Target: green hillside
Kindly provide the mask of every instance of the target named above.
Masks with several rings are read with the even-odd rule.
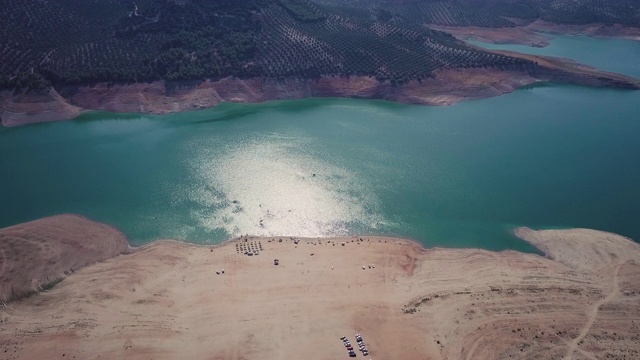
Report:
[[[41,88],[50,85],[90,84],[100,82],[136,82],[160,80],[217,79],[229,76],[245,78],[259,76],[275,78],[354,74],[374,76],[381,80],[391,80],[395,83],[432,76],[435,70],[444,68],[532,66],[527,61],[487,53],[470,48],[445,33],[434,31],[408,20],[408,14],[421,14],[408,4],[401,19],[392,11],[297,0],[139,0],[135,1],[111,0],[56,0],[42,1],[0,0],[0,87]],[[481,14],[470,18],[454,6],[446,15],[433,15],[437,18],[466,19],[470,22],[485,21],[496,26],[510,26],[510,21]],[[440,5],[429,4],[435,8],[442,14]]]
[[[442,1],[408,0],[399,1],[377,0],[312,0],[317,3],[340,12],[346,12],[353,16],[364,18],[385,18],[394,23],[416,24],[421,25],[426,24],[452,26],[510,27],[516,26],[513,22],[491,12],[482,10],[477,6],[470,6],[457,1]]]
[[[507,18],[538,19],[564,24],[584,24],[593,23],[620,24],[633,27],[640,27],[640,2],[634,0],[454,0],[313,0],[317,3],[338,8],[357,9],[357,13],[370,15],[382,12],[388,12],[395,21],[413,22],[423,24],[455,26],[508,27],[516,25]]]
[[[584,24],[593,23],[620,24],[632,27],[640,27],[640,3],[636,0],[511,0],[462,0],[461,2],[469,7],[478,11],[489,12],[502,16],[534,19],[538,18],[547,21],[564,24]]]

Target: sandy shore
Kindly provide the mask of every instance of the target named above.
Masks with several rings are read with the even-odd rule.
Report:
[[[174,241],[159,241],[126,254],[82,268],[48,291],[0,307],[0,353],[3,359],[61,358],[66,359],[295,359],[348,359],[347,352],[339,338],[346,335],[355,344],[354,334],[361,333],[373,359],[555,359],[638,358],[640,350],[640,245],[620,236],[586,229],[537,231],[519,228],[516,233],[545,252],[547,257],[508,251],[499,253],[473,249],[424,249],[415,243],[393,238],[302,239],[297,243],[291,238],[242,238],[215,247],[191,245]],[[244,255],[246,249],[258,250],[259,255]]]
[[[501,44],[520,44],[535,47],[545,47],[549,45],[548,41],[550,37],[537,33],[533,30],[528,29],[524,27],[502,28],[474,27],[462,27],[444,26],[430,25],[427,27],[441,31],[446,32],[461,40],[473,40],[490,43]]]
[[[557,24],[541,20],[537,20],[523,27],[527,30],[534,32],[540,32],[558,34],[579,35],[596,37],[601,38],[615,38],[640,41],[640,28],[627,27],[618,24],[612,25],[597,23],[579,25]]]

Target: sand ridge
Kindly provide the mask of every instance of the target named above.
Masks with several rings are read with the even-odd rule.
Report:
[[[395,238],[353,237],[331,239],[241,238],[214,247],[192,245],[170,240],[154,242],[135,251],[80,269],[50,290],[0,308],[0,353],[7,359],[55,358],[200,359],[348,359],[348,354],[338,337],[362,334],[370,352],[367,359],[550,359],[637,358],[640,346],[640,245],[614,234],[582,229],[538,231],[518,229],[515,233],[545,251],[546,257],[509,251],[499,253],[475,249],[425,249],[415,243]],[[245,255],[246,250],[258,251],[258,255]]]
[[[129,250],[129,245],[125,236],[118,230],[110,226],[98,223],[78,215],[64,214],[10,227],[0,230],[0,303],[28,295],[58,281],[67,275],[89,264],[107,259]]]

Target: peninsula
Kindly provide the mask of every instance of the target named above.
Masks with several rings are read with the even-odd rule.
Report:
[[[399,359],[594,358],[636,358],[639,352],[640,244],[614,234],[584,229],[536,231],[519,227],[515,233],[547,254],[543,256],[507,251],[498,253],[475,249],[425,249],[415,243],[401,239],[370,236],[320,239],[242,237],[216,246],[198,246],[170,240],[158,241],[134,250],[123,246],[119,231],[74,215],[62,215],[0,230],[2,298],[11,295],[10,289],[44,286],[29,279],[43,279],[41,268],[50,268],[50,279],[59,275],[61,268],[49,266],[66,261],[70,275],[39,293],[9,302],[0,308],[0,351],[5,359],[54,358],[75,359],[117,358],[138,359],[171,359],[179,357],[224,359],[349,358],[341,337],[345,336],[355,344],[354,334],[361,333],[371,358]],[[81,269],[72,266],[100,243],[107,260],[91,256]],[[69,247],[78,232],[91,235]],[[26,252],[37,243],[41,250]]]

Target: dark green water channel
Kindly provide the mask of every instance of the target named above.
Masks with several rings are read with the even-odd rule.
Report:
[[[616,232],[640,240],[640,92],[553,85],[533,87],[495,98],[461,103],[450,107],[408,106],[379,101],[316,99],[247,105],[226,104],[206,111],[159,116],[88,113],[73,121],[0,129],[0,228],[57,213],[79,213],[122,229],[136,245],[160,238],[177,238],[200,243],[215,243],[239,234],[321,236],[348,234],[388,234],[416,239],[428,246],[471,247],[532,251],[531,247],[510,234],[514,226],[549,227],[587,227]]]

